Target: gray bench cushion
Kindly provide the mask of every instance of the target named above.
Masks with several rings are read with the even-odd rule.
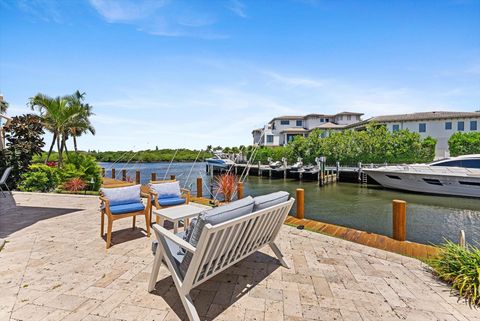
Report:
[[[201,213],[192,231],[188,242],[196,247],[202,232],[206,224],[216,225],[242,216],[252,213],[254,206],[254,201],[252,197],[247,197],[219,207],[207,210]],[[180,271],[184,277],[186,273],[191,260],[193,256],[189,251],[185,256],[180,265]]]
[[[289,197],[289,193],[285,191],[280,191],[272,193],[266,195],[258,196],[254,198],[254,210],[255,212],[284,202],[288,201]]]

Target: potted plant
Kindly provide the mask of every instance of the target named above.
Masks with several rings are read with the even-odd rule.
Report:
[[[235,175],[230,173],[226,173],[220,175],[215,178],[215,181],[218,192],[219,193],[224,196],[224,201],[227,202],[231,202],[234,195],[237,189],[238,182],[237,179]]]

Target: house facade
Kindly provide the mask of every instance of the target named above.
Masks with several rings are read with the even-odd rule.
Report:
[[[5,149],[5,137],[4,126],[8,125],[8,124],[11,120],[12,119],[3,115],[0,115],[0,151],[4,149]]]
[[[385,125],[388,130],[392,132],[403,129],[418,133],[423,138],[430,136],[437,140],[435,155],[438,158],[449,157],[448,139],[456,132],[478,132],[480,129],[480,112],[463,112],[433,111],[431,112],[421,112],[408,114],[388,115],[373,117],[363,121],[361,119],[362,113],[343,112],[333,115],[315,114],[311,114],[303,116],[287,116],[277,117],[271,120],[264,128],[260,128],[253,131],[254,144],[258,144],[264,146],[283,146],[287,144],[297,135],[307,136],[313,130],[319,128],[319,129],[336,131],[341,130],[363,130],[367,124],[374,123]]]
[[[385,125],[388,130],[392,132],[403,129],[407,129],[411,132],[419,133],[422,138],[430,136],[437,140],[435,155],[436,158],[440,158],[449,157],[448,139],[456,132],[478,132],[480,129],[480,112],[459,112],[437,111],[431,112],[422,112],[407,114],[389,115],[374,117],[360,123],[350,125],[347,129],[362,129],[368,123],[376,123]]]
[[[334,115],[322,114],[310,114],[303,116],[283,116],[274,118],[267,124],[263,128],[259,128],[252,131],[254,143],[263,146],[284,146],[294,139],[295,136],[306,136],[315,129],[334,130],[341,130],[348,126],[361,121],[362,113],[348,112],[342,112]]]

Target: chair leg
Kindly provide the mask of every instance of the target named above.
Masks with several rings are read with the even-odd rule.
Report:
[[[146,226],[147,236],[148,237],[150,237],[150,223],[149,225],[150,219],[148,213],[149,212],[145,213]]]
[[[132,229],[135,229],[136,218],[136,214],[135,216],[134,214],[133,219]]]
[[[288,263],[285,260],[283,256],[283,255],[278,247],[274,242],[270,242],[269,245],[275,254],[277,258],[280,262],[282,266],[286,268],[290,268]]]
[[[152,270],[150,278],[148,287],[148,291],[151,292],[154,290],[156,283],[159,271],[162,261],[163,254],[162,253],[162,246],[160,242],[159,242],[157,246]]]
[[[11,190],[9,188],[7,184],[5,184],[5,186],[7,189],[7,191],[11,194],[9,195],[13,195]]]
[[[107,249],[110,248],[111,244],[112,225],[113,222],[111,218],[108,218],[108,222],[107,235],[107,242],[106,247]]]
[[[184,296],[182,295],[180,295],[181,300],[190,321],[200,321],[200,319],[196,309],[193,303],[193,301],[190,295],[188,294]]]
[[[0,185],[0,190],[4,198],[6,198],[6,196],[2,188],[1,187]]]
[[[104,215],[105,215],[103,211],[99,214],[101,214],[101,231],[100,236],[103,237],[104,233]]]

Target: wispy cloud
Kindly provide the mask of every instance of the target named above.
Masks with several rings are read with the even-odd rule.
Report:
[[[322,80],[313,79],[305,77],[298,77],[286,76],[275,72],[269,71],[264,71],[263,74],[264,74],[274,81],[281,84],[293,87],[298,87],[317,88],[325,86],[326,81]]]
[[[239,0],[231,0],[227,3],[226,7],[238,16],[242,18],[247,18],[246,9],[246,7],[244,3]]]
[[[194,4],[181,1],[155,0],[125,0],[121,1],[109,0],[89,0],[93,8],[109,23],[121,23],[133,25],[138,30],[152,35],[174,37],[194,37],[208,39],[224,39],[229,36],[212,29],[217,21],[217,10],[211,8],[205,3]]]

